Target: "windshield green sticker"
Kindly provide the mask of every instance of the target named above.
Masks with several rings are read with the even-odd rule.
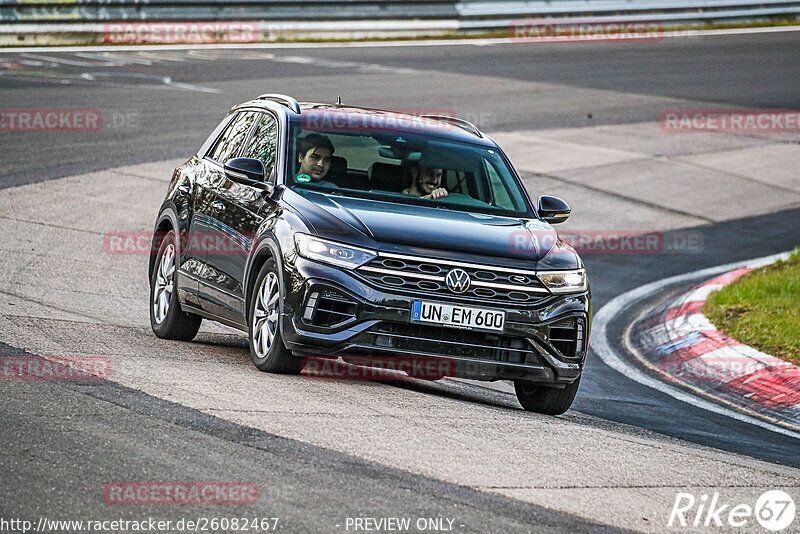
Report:
[[[306,183],[311,181],[311,177],[309,175],[305,174],[301,174],[296,177],[296,182]]]

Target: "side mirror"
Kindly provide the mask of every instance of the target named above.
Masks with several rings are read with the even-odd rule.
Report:
[[[571,211],[570,206],[564,201],[559,198],[550,196],[540,196],[538,200],[538,214],[540,218],[551,224],[555,224],[563,222],[567,220]]]
[[[264,182],[264,169],[263,164],[260,160],[251,158],[235,158],[227,161],[224,165],[224,170],[226,175],[230,180],[240,184],[249,186],[263,191],[269,195],[274,191],[274,183]]]

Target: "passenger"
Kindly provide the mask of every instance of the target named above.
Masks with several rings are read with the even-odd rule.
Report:
[[[411,186],[403,191],[403,193],[416,196],[427,199],[437,199],[448,195],[448,191],[444,188],[440,186],[443,174],[443,170],[439,168],[426,167],[414,161],[409,168],[409,172],[412,180]]]
[[[333,145],[328,137],[315,133],[313,133],[297,139],[297,155],[300,166],[295,181],[299,183],[307,183],[332,187],[338,187],[337,185],[324,179],[327,175],[331,166],[333,154],[335,150]]]

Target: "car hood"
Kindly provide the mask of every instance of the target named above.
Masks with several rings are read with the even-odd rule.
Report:
[[[571,269],[580,267],[580,260],[574,250],[559,239],[551,225],[538,219],[520,219],[422,206],[407,205],[304,191],[300,194],[289,190],[285,198],[301,212],[319,236],[385,251],[437,256],[470,261],[463,255],[476,256],[472,261],[491,258],[505,258],[518,268]]]

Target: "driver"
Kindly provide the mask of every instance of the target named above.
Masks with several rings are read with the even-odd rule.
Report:
[[[443,174],[443,169],[430,167],[421,165],[417,162],[412,162],[409,168],[409,172],[412,180],[411,186],[403,191],[403,193],[416,196],[427,199],[437,199],[448,195],[448,191],[444,187],[440,187]]]
[[[313,133],[297,139],[297,156],[300,166],[295,181],[301,183],[311,183],[315,185],[320,185],[332,187],[338,187],[337,185],[324,179],[327,175],[330,169],[335,149],[329,138],[320,134]]]

